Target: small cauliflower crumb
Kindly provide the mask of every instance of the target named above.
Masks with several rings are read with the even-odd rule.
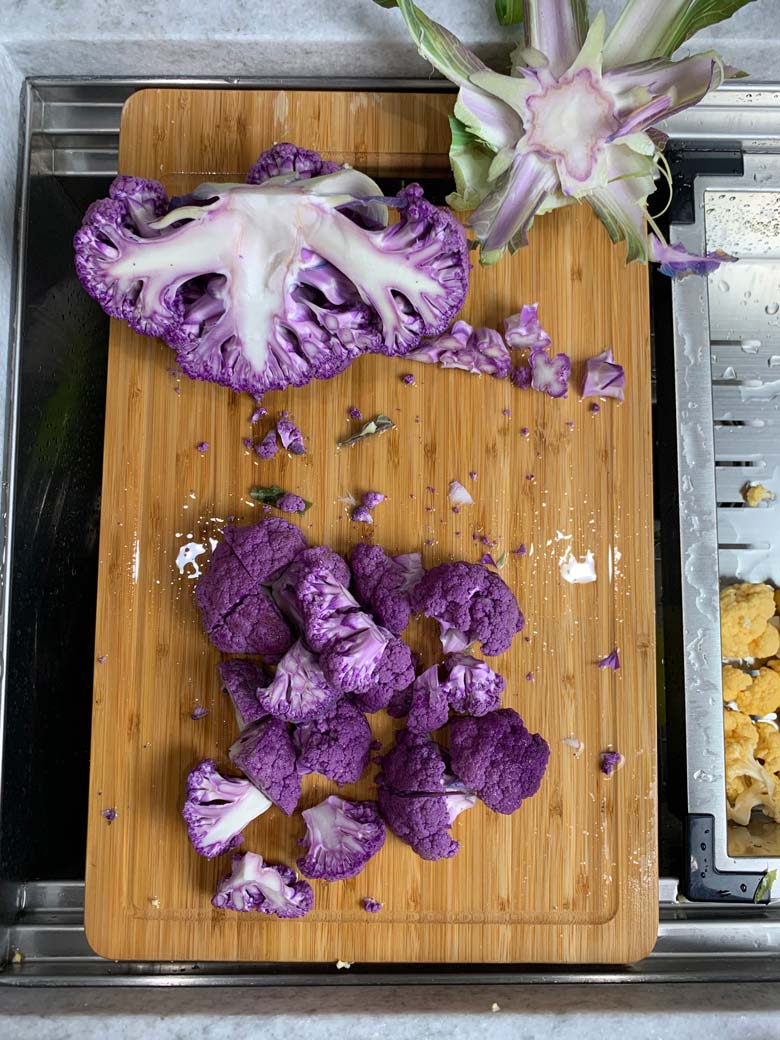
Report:
[[[765,502],[772,501],[775,497],[774,493],[764,486],[760,484],[746,484],[742,489],[741,493],[744,501],[750,507],[756,507]]]
[[[23,953],[20,949],[15,949],[12,959],[12,963],[17,965],[22,964],[25,958]]]
[[[161,904],[159,898],[155,897],[150,897],[149,902],[153,909],[160,909]]]
[[[341,960],[337,960],[336,965],[337,970],[346,970],[352,968],[352,962]]]
[[[500,1012],[501,1008],[499,1004],[495,1002],[493,1002],[491,1006],[491,1012],[494,1013]]]
[[[774,591],[767,584],[738,583],[721,589],[720,597],[721,639],[722,656],[727,659],[734,659],[775,656],[780,645],[780,634],[768,622],[775,612]],[[770,649],[776,643],[776,649]]]

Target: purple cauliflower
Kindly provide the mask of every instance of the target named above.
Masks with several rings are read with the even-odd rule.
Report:
[[[413,610],[438,620],[442,626],[442,643],[447,651],[463,650],[472,641],[478,640],[485,655],[496,655],[508,649],[516,633],[523,629],[524,619],[512,592],[499,576],[485,569],[482,565],[463,562],[442,563],[428,571],[410,594],[410,603]]]
[[[366,508],[371,509],[375,508],[384,501],[386,496],[382,493],[371,491],[367,491],[362,496],[362,503]]]
[[[248,780],[223,777],[218,771],[215,762],[210,759],[205,759],[192,769],[187,778],[185,803],[182,810],[191,842],[198,853],[207,858],[213,858],[239,846],[243,839],[243,828],[271,807],[271,801]]]
[[[350,562],[357,598],[370,611],[380,624],[396,635],[400,634],[408,625],[410,614],[409,594],[422,578],[423,573],[421,553],[411,553],[396,557],[388,556],[379,545],[358,544],[353,548]]]
[[[544,393],[553,398],[567,397],[568,381],[571,370],[571,359],[566,353],[560,353],[550,358],[545,349],[531,352],[529,359],[531,374],[531,388]]]
[[[308,544],[300,529],[283,518],[270,517],[251,525],[227,526],[224,530],[224,541],[228,544],[247,571],[249,576],[266,584],[271,584],[276,575],[306,549]]]
[[[278,497],[275,504],[276,508],[283,512],[292,513],[306,513],[307,503],[301,496],[287,492]]]
[[[620,753],[613,750],[606,750],[600,754],[600,771],[606,776],[611,776],[613,772],[623,764],[623,757]]]
[[[208,570],[198,582],[195,591],[195,598],[200,611],[204,629],[213,645],[222,652],[258,654],[272,658],[280,657],[291,645],[292,637],[289,627],[260,581],[251,577],[228,543],[223,540],[213,553]]]
[[[433,665],[416,678],[411,688],[411,699],[408,710],[407,726],[410,731],[417,733],[427,733],[440,728],[448,721],[449,711],[448,688],[440,682],[438,665]]]
[[[327,712],[340,695],[326,680],[318,659],[306,645],[303,639],[298,639],[278,663],[275,677],[266,687],[258,690],[257,695],[261,711],[289,722],[298,723],[315,718]]]
[[[322,652],[333,642],[347,633],[345,626],[353,625],[355,615],[365,618],[357,601],[348,590],[349,572],[347,567],[345,580],[340,566],[336,566],[328,559],[318,559],[302,566],[294,589],[303,619],[305,638],[314,651]]]
[[[362,711],[373,713],[387,706],[394,690],[406,688],[414,679],[414,664],[411,650],[400,638],[376,625],[366,614],[354,616],[364,620],[344,627],[350,629],[349,633],[330,645],[322,654],[321,661],[324,672],[330,683],[345,692],[352,693],[354,701]]]
[[[267,798],[273,802],[288,816],[294,812],[301,794],[300,778],[296,768],[296,756],[291,736],[286,723],[277,718],[266,718],[253,723],[243,730],[228,752],[231,760]]]
[[[469,258],[464,230],[454,215],[427,202],[419,185],[407,185],[393,200],[383,199],[375,182],[357,170],[331,167],[287,144],[282,150],[262,155],[251,171],[249,184],[203,184],[188,195],[170,202],[158,182],[118,177],[109,188],[109,197],[90,206],[74,239],[75,266],[82,285],[110,316],[126,320],[136,333],[159,337],[175,351],[177,364],[189,377],[213,381],[255,395],[338,375],[361,353],[405,354],[424,336],[440,333],[463,304],[468,286]],[[399,221],[389,224],[387,204],[399,212]]]
[[[306,877],[330,881],[337,881],[356,876],[382,847],[386,836],[385,826],[374,802],[351,802],[332,795],[316,806],[302,812],[306,827],[306,834],[301,842],[308,850],[296,863]]]
[[[374,523],[373,517],[369,508],[364,505],[358,504],[352,509],[351,518],[354,522],[364,523],[369,525]]]
[[[298,752],[298,769],[301,774],[318,773],[341,785],[357,782],[362,776],[368,765],[372,733],[364,715],[348,701],[342,699],[331,710],[315,719],[303,723],[296,728],[293,738]]]
[[[377,780],[379,807],[390,829],[424,859],[433,860],[453,857],[457,852],[460,844],[449,835],[449,828],[460,813],[476,804],[476,795],[449,773],[446,752],[427,736],[403,730],[397,734],[395,746],[383,757]]]
[[[300,429],[289,419],[285,417],[279,420],[277,424],[276,430],[283,447],[292,454],[297,455],[301,455],[305,454],[305,448],[302,435]]]
[[[346,587],[350,580],[350,572],[346,563],[340,556],[327,546],[317,546],[301,552],[290,565],[275,578],[271,587],[272,596],[283,614],[301,630],[305,627],[302,611],[296,591],[296,586],[303,576],[316,567],[322,567],[332,575],[335,581]]]
[[[279,449],[276,432],[276,429],[271,429],[254,448],[257,455],[264,460],[269,460],[275,457]]]
[[[461,320],[456,322],[449,331],[421,341],[419,346],[407,355],[407,359],[439,365],[443,368],[457,368],[476,374],[484,374],[505,378],[509,373],[511,365],[510,355],[502,337],[496,330],[488,328],[473,329],[471,325]]]
[[[551,344],[551,339],[547,332],[542,328],[538,315],[538,304],[524,305],[519,312],[511,315],[504,319],[504,337],[508,346],[513,349],[529,349],[533,351],[548,348]]]
[[[261,154],[247,175],[247,184],[260,184],[270,179],[279,177],[293,180],[313,178],[337,172],[343,168],[335,162],[323,159],[318,152],[298,147],[286,142],[280,142]]]
[[[513,709],[503,708],[489,713],[479,718],[465,716],[453,720],[450,726],[450,753],[453,773],[465,784],[474,789],[481,800],[493,811],[508,814],[517,810],[524,800],[537,793],[547,766],[550,748],[541,735],[529,733],[519,715]]]
[[[243,912],[256,912],[273,915],[282,918],[297,918],[307,915],[313,907],[314,899],[311,887],[305,880],[298,880],[294,871],[286,866],[266,864],[260,855],[248,852],[232,856],[232,871],[225,875],[219,883],[212,901],[214,908]]]
[[[368,913],[374,914],[380,912],[383,908],[383,904],[372,897],[364,897],[362,901],[363,909]]]
[[[258,695],[267,682],[266,674],[263,668],[249,661],[242,659],[230,659],[220,663],[219,670],[223,685],[232,700],[240,730],[263,717],[268,713],[261,707]]]
[[[485,662],[463,653],[453,653],[446,656],[443,663],[447,676],[445,684],[451,708],[458,713],[475,716],[482,716],[499,707],[501,695],[505,687],[505,678],[494,672]]]

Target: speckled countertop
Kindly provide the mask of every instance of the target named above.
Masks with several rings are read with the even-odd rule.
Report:
[[[69,1040],[111,1035],[117,1040],[199,1036],[213,1040],[244,1034],[270,1039],[300,1036],[310,1040],[366,1038],[530,1038],[541,1036],[562,1040],[610,1034],[640,1040],[677,1034],[695,1036],[716,1031],[720,1039],[780,1036],[780,987],[624,986],[547,986],[336,987],[232,989],[176,989],[160,978],[156,988],[24,990],[0,989],[0,1037]],[[381,10],[368,0],[321,0],[304,6],[286,0],[221,0],[219,4],[199,5],[186,0],[120,2],[116,0],[0,0],[0,337],[9,329],[20,90],[25,76],[420,76],[429,70],[412,48],[397,13]],[[780,81],[777,0],[757,0],[731,20],[698,38],[696,49],[717,48],[729,63],[747,69],[755,81]],[[491,16],[492,0],[425,0],[426,12],[451,26],[486,58],[505,52],[511,33],[498,30]],[[623,0],[604,0],[602,5],[611,21]],[[4,371],[0,365],[0,423],[5,400]]]

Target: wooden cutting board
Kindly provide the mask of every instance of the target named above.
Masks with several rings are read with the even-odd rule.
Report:
[[[586,206],[572,206],[543,217],[532,230],[531,247],[491,268],[474,268],[465,315],[473,324],[495,326],[524,303],[539,301],[544,326],[573,359],[572,388],[566,400],[553,400],[502,381],[379,357],[363,357],[337,379],[265,398],[270,414],[289,408],[306,436],[307,455],[263,462],[243,447],[254,402],[221,387],[177,377],[169,348],[111,322],[98,598],[85,923],[92,948],[108,958],[333,962],[631,962],[649,953],[657,930],[655,678],[648,285],[646,268],[625,262]],[[454,860],[426,863],[393,836],[359,877],[337,884],[314,882],[316,910],[304,920],[290,921],[213,911],[209,899],[230,858],[204,861],[190,847],[180,813],[185,774],[204,755],[224,765],[237,725],[216,673],[219,656],[202,634],[193,597],[194,567],[177,568],[181,546],[217,539],[225,518],[261,519],[247,492],[254,483],[277,483],[315,503],[300,523],[312,544],[326,543],[343,552],[363,537],[398,553],[422,549],[427,567],[447,559],[479,560],[488,535],[494,557],[525,542],[527,555],[509,555],[503,574],[527,615],[527,627],[509,652],[491,662],[508,678],[504,701],[550,741],[551,762],[540,793],[509,818],[478,806],[458,819],[453,831],[463,846]],[[450,95],[166,90],[143,91],[130,98],[122,118],[119,170],[161,180],[172,195],[206,180],[242,179],[259,152],[279,140],[292,140],[376,174],[445,172]],[[628,373],[627,402],[602,401],[600,413],[577,396],[585,359],[611,345]],[[272,810],[246,829],[246,846],[272,862],[295,863],[302,823]],[[392,416],[397,429],[344,451],[334,445],[358,425],[346,418],[349,407]],[[370,489],[386,493],[372,529],[351,523],[340,498]],[[597,583],[571,586],[560,579],[559,560],[569,546],[576,555],[595,553]],[[436,659],[436,625],[415,622],[406,635],[428,664]],[[445,495],[452,478],[469,486],[476,503],[454,514]],[[599,753],[610,745],[622,751],[626,765],[609,780],[599,772]],[[308,777],[301,808],[336,790],[322,778]],[[388,747],[395,724],[382,713],[371,717],[373,733]],[[623,667],[617,672],[597,669],[597,661],[618,645]],[[346,797],[373,797],[373,766],[364,782],[345,789]],[[385,904],[377,916],[361,910],[364,895]],[[206,718],[190,719],[197,705],[209,709]],[[564,738],[585,744],[579,757]],[[417,385],[400,381],[411,370]]]

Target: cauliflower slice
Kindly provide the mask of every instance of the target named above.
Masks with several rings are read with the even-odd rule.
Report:
[[[777,650],[771,650],[773,635],[767,635],[768,622],[775,612],[775,602],[773,590],[766,584],[737,583],[722,589],[720,595],[722,657],[729,659],[736,659],[759,656],[772,657]],[[778,637],[777,630],[771,628],[774,637]]]
[[[754,752],[755,757],[763,763],[767,770],[775,774],[780,773],[780,732],[772,724],[759,722],[755,725],[759,735],[757,745]]]
[[[739,668],[732,665],[724,665],[722,672],[722,682],[723,698],[724,702],[735,702],[740,694],[752,685],[752,677],[746,672]]]

